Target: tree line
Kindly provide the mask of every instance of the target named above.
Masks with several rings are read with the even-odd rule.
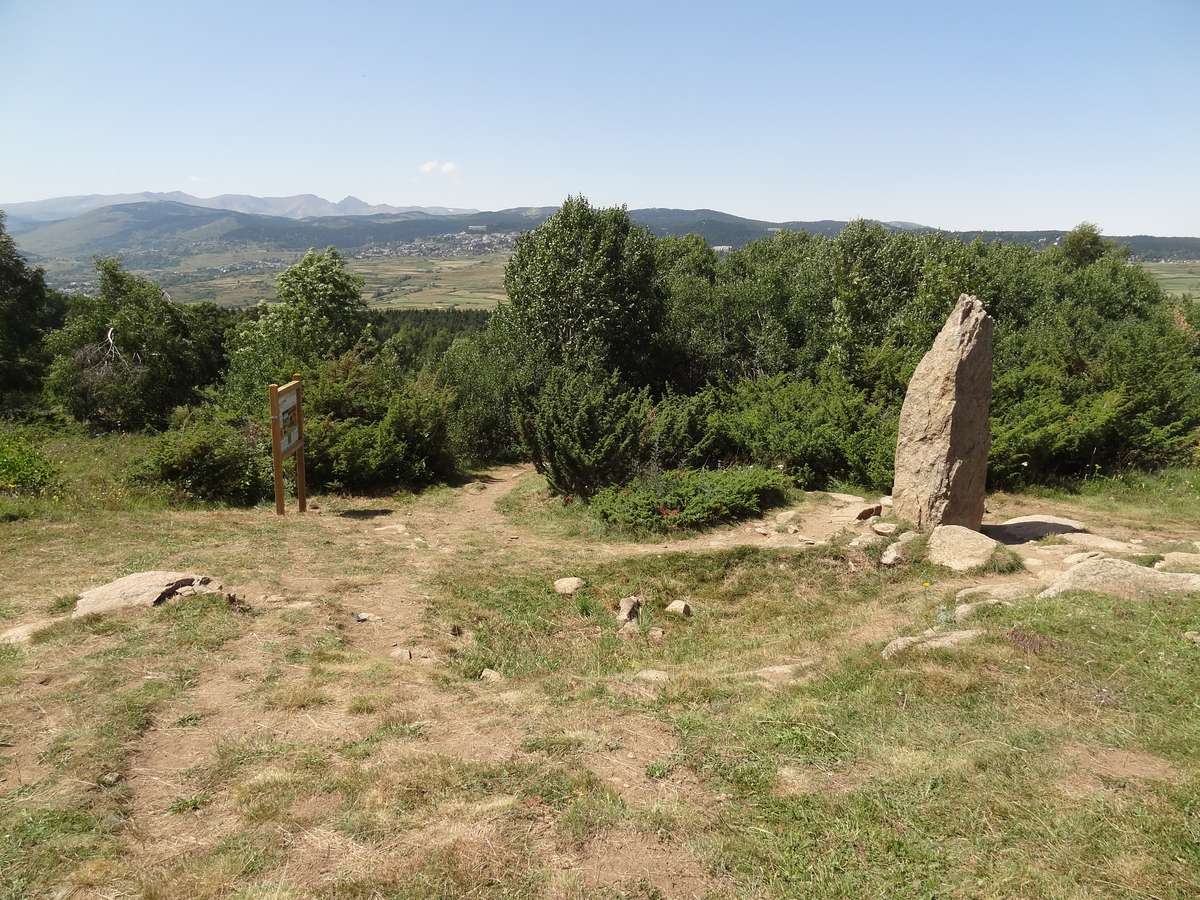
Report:
[[[102,260],[97,296],[62,298],[0,237],[0,392],[8,412],[46,407],[100,429],[150,428],[162,432],[139,477],[170,485],[182,498],[253,503],[271,492],[264,387],[299,372],[307,379],[308,479],[324,489],[352,491],[418,486],[491,461],[531,459],[558,494],[588,499],[654,473],[724,469],[750,463],[779,470],[803,486],[839,479],[882,489],[890,487],[898,414],[908,379],[961,292],[979,295],[996,321],[990,484],[1007,487],[1128,468],[1196,462],[1200,409],[1200,315],[1195,304],[1169,300],[1150,276],[1090,225],[1079,226],[1051,249],[958,240],[946,235],[898,233],[859,220],[833,238],[786,231],[718,257],[699,236],[655,238],[620,208],[602,209],[574,196],[542,225],[520,237],[504,274],[509,300],[493,313],[371,313],[362,298],[362,284],[335,250],[309,253],[279,277],[279,301],[246,314],[172,303],[158,286]]]

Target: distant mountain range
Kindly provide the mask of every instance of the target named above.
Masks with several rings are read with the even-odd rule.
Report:
[[[335,203],[312,194],[305,194],[282,197],[261,197],[239,194],[225,194],[208,198],[197,197],[180,191],[164,192],[145,192],[126,194],[98,194],[52,198],[47,200],[0,204],[9,216],[8,226],[11,233],[30,230],[40,224],[74,217],[104,207],[143,202],[175,202],[197,207],[297,219],[332,216],[350,216],[388,214],[394,215],[416,212],[432,215],[451,215],[475,212],[477,210],[440,207],[373,205],[350,195]]]
[[[134,201],[93,205],[106,198],[96,195],[3,206],[9,217],[9,228],[23,252],[35,260],[84,260],[95,254],[159,253],[173,255],[246,247],[284,251],[329,246],[349,250],[464,232],[473,226],[496,232],[524,231],[537,226],[555,211],[556,207],[526,207],[487,212],[433,208],[371,206],[351,197],[334,204],[311,195],[286,198],[231,196],[184,203],[172,198],[190,196],[178,194],[139,194]],[[630,210],[631,218],[657,235],[700,234],[710,245],[736,247],[784,229],[824,235],[837,235],[848,223],[838,220],[772,222],[745,218],[714,210],[649,208]],[[1141,259],[1200,259],[1200,237],[1113,236]],[[948,232],[963,240],[1001,240],[1034,246],[1052,245],[1065,233],[1059,230]],[[932,227],[905,222],[882,223],[891,230],[933,232]],[[214,205],[225,202],[251,208],[264,207],[288,211],[269,213]],[[30,216],[53,217],[37,221]]]

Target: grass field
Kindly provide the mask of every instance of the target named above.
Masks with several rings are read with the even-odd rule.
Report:
[[[145,439],[91,438],[83,430],[41,433],[43,448],[63,466],[66,484],[57,499],[10,505],[0,519],[0,628],[42,620],[29,644],[0,646],[0,898],[68,896],[171,898],[393,898],[1194,897],[1200,880],[1200,647],[1180,636],[1200,626],[1200,596],[1172,595],[1132,603],[1083,593],[990,608],[976,620],[984,636],[956,649],[881,659],[887,641],[944,623],[957,589],[979,580],[920,562],[887,569],[843,543],[789,548],[744,526],[659,545],[585,534],[572,517],[534,514],[539,481],[524,467],[505,467],[478,481],[414,496],[316,496],[313,514],[276,517],[269,505],[249,509],[181,508],[127,486],[121,474],[145,449]],[[1157,480],[1126,479],[1079,492],[991,497],[993,516],[1042,509],[1146,535],[1146,547],[1200,537],[1195,508],[1176,496],[1197,477],[1186,470]],[[65,619],[82,590],[146,568],[198,571],[220,578],[246,605],[216,596],[97,616]],[[630,593],[643,599],[635,635],[620,634],[610,609]],[[563,598],[550,585],[563,574],[583,577],[583,590]],[[666,605],[683,598],[694,607],[690,619],[666,615]],[[799,511],[815,517],[823,501],[811,495]]]
[[[1200,296],[1200,262],[1166,262],[1162,263],[1143,263],[1144,267],[1154,275],[1164,290],[1169,294],[1189,294],[1193,296]]]
[[[491,309],[504,298],[503,269],[508,256],[497,254],[483,257],[454,258],[393,257],[348,260],[348,268],[365,279],[364,297],[371,306],[417,308],[462,308]],[[274,301],[277,270],[210,276],[196,275],[197,267],[226,265],[237,260],[207,260],[200,262],[188,259],[189,268],[146,273],[149,278],[161,278],[173,299],[179,302],[196,302],[206,300],[229,306],[252,306],[264,300]],[[280,257],[276,264],[281,268],[299,257]]]

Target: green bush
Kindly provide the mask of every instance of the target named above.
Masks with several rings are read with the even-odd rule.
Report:
[[[186,414],[181,425],[165,432],[159,437],[145,461],[135,474],[136,481],[166,483],[181,498],[193,501],[223,502],[235,505],[251,505],[273,494],[273,481],[269,433],[263,428],[241,428],[204,416],[187,418]]]
[[[737,458],[767,466],[780,466],[793,475],[800,484],[809,486],[837,478],[884,489],[891,484],[898,413],[867,402],[863,395],[835,373],[824,372],[822,380],[815,382],[785,375],[742,381],[734,385],[715,414],[724,440]]]
[[[17,433],[0,430],[0,494],[10,494],[36,496],[53,492],[60,482],[60,474],[57,469],[35,445]]]
[[[662,532],[697,529],[758,515],[765,509],[785,502],[792,487],[792,481],[781,472],[756,466],[743,466],[717,470],[672,470],[642,477],[623,487],[608,487],[598,492],[589,503],[591,512],[608,525],[637,532]]]
[[[522,412],[520,422],[521,435],[539,473],[543,475],[554,493],[588,499],[603,487],[623,483],[640,467],[646,456],[646,437],[652,409],[648,391],[628,388],[616,373],[604,374],[597,366],[584,363],[556,367],[550,371],[540,392]]]

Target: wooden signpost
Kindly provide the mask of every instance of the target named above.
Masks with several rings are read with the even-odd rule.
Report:
[[[276,511],[278,515],[285,515],[283,463],[288,456],[296,455],[296,490],[299,512],[304,513],[306,509],[306,486],[304,452],[304,433],[302,403],[303,399],[300,377],[297,373],[291,382],[281,386],[272,383],[269,388],[269,397],[272,431],[272,449]]]

